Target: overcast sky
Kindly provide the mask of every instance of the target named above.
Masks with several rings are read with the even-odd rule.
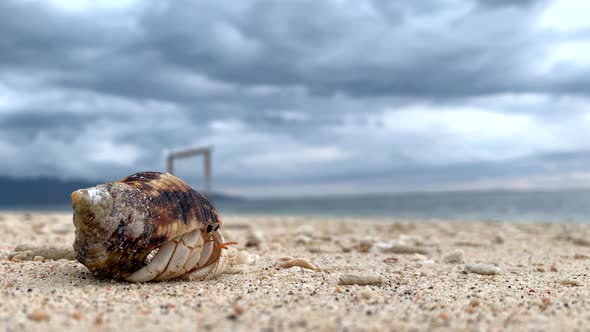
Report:
[[[116,179],[140,170],[163,170],[165,151],[195,145],[214,145],[214,189],[228,192],[256,196],[497,188],[548,188],[590,186],[590,1],[546,1],[524,0],[426,0],[417,1],[363,0],[136,1],[130,0],[45,1],[2,0],[0,10],[0,175],[18,177],[46,176],[97,181]],[[181,161],[177,174],[199,187],[200,159]]]

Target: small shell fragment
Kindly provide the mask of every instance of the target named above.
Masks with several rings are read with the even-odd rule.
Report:
[[[574,279],[562,279],[564,280],[560,280],[560,284],[568,286],[581,286],[582,284],[583,283],[578,280]]]
[[[381,285],[383,282],[383,278],[379,275],[370,275],[350,274],[346,274],[339,277],[339,285],[360,285],[362,286],[367,285]]]
[[[475,263],[471,264],[466,264],[465,269],[468,272],[470,272],[482,275],[496,275],[501,273],[501,269],[495,266],[487,264],[479,263]]]
[[[304,258],[293,258],[289,259],[283,260],[279,262],[279,266],[283,268],[300,267],[316,271],[320,271],[320,269],[306,259]]]
[[[461,250],[455,250],[446,254],[443,259],[445,263],[462,263],[464,259],[464,252]]]

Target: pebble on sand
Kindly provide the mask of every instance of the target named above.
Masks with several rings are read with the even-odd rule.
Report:
[[[399,261],[397,257],[389,257],[382,260],[386,263],[393,264],[393,263],[397,263]]]
[[[246,307],[242,305],[238,304],[236,304],[233,309],[236,316],[240,316],[246,311]]]
[[[434,260],[422,260],[424,261],[420,261],[417,263],[421,266],[428,267],[430,267],[434,266],[435,262]]]
[[[308,224],[303,224],[299,226],[295,231],[296,234],[301,234],[306,235],[311,237],[315,234],[316,230],[312,225]]]
[[[575,237],[577,238],[572,238],[571,241],[575,244],[579,246],[590,247],[590,240],[587,239],[583,237]]]
[[[236,274],[244,272],[246,270],[244,261],[249,262],[249,254],[245,251],[240,251],[234,247],[229,247],[227,251],[228,256],[227,257],[228,264],[225,269],[223,273],[232,274]]]
[[[503,244],[505,241],[503,236],[501,235],[496,235],[494,238],[493,242],[496,244]]]
[[[464,260],[464,252],[461,250],[455,250],[451,252],[450,252],[444,256],[443,261],[446,263],[462,263]]]
[[[256,247],[260,245],[263,241],[264,236],[263,235],[260,231],[255,231],[250,229],[248,233],[246,244],[245,243],[246,247]]]
[[[465,267],[465,271],[477,274],[484,275],[496,275],[501,273],[501,269],[495,266],[487,264],[479,263],[474,263],[470,264],[466,264]]]
[[[339,277],[339,284],[342,285],[381,285],[383,282],[383,278],[379,275],[366,275],[350,274],[346,274]]]
[[[36,321],[38,322],[51,320],[49,315],[46,311],[40,310],[35,310],[27,316],[30,320]]]
[[[308,235],[304,234],[300,234],[295,237],[295,243],[300,244],[306,245],[312,242],[312,237]]]
[[[71,317],[75,320],[80,320],[82,317],[81,313],[78,311],[76,310],[72,312]]]
[[[72,246],[52,246],[48,245],[38,246],[34,246],[25,244],[16,246],[13,252],[9,254],[9,259],[24,260],[32,260],[38,256],[42,257],[45,259],[59,260],[60,259],[75,260],[75,252]]]
[[[250,264],[251,260],[250,256],[248,252],[244,250],[240,250],[237,255],[235,262],[237,264],[246,264],[244,265]]]
[[[427,257],[421,254],[414,254],[409,258],[413,261],[419,261],[417,262],[426,261],[428,259]]]
[[[25,261],[32,260],[34,256],[33,252],[29,250],[25,251],[17,251],[13,252],[8,255],[8,259],[14,261]]]
[[[540,307],[543,311],[547,309],[552,303],[551,299],[549,298],[543,297],[540,304]]]
[[[383,251],[385,251],[390,253],[401,254],[428,254],[429,252],[427,249],[415,246],[397,243],[394,243],[391,247]]]
[[[376,296],[376,293],[370,289],[365,289],[367,288],[360,290],[358,294],[361,299],[366,300],[370,300]]]
[[[371,241],[369,240],[361,240],[358,246],[358,251],[361,252],[365,253],[369,252],[373,245]]]
[[[474,307],[478,307],[482,304],[481,303],[480,301],[476,299],[472,299],[469,303],[469,306]]]

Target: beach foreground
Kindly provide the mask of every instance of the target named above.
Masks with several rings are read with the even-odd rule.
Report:
[[[14,255],[17,245],[68,247],[73,242],[74,232],[70,214],[48,214],[2,213],[0,219],[0,329],[9,331],[30,330],[170,331],[175,330],[349,330],[387,331],[392,330],[566,330],[590,328],[590,225],[558,224],[515,224],[492,222],[466,222],[341,219],[298,217],[257,217],[231,216],[223,218],[226,240],[239,242],[237,248],[248,252],[240,273],[224,274],[215,279],[202,281],[177,281],[137,284],[97,279],[76,260],[52,260],[28,253]],[[279,266],[290,257],[306,259],[319,270]]]

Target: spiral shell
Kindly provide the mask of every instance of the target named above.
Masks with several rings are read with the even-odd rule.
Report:
[[[84,265],[97,276],[138,281],[159,280],[176,277],[186,273],[200,270],[215,273],[216,267],[224,257],[223,238],[218,230],[222,223],[217,212],[209,201],[178,178],[168,173],[148,172],[140,172],[132,175],[118,181],[78,190],[72,193],[73,221],[76,229],[74,246],[77,260]]]

